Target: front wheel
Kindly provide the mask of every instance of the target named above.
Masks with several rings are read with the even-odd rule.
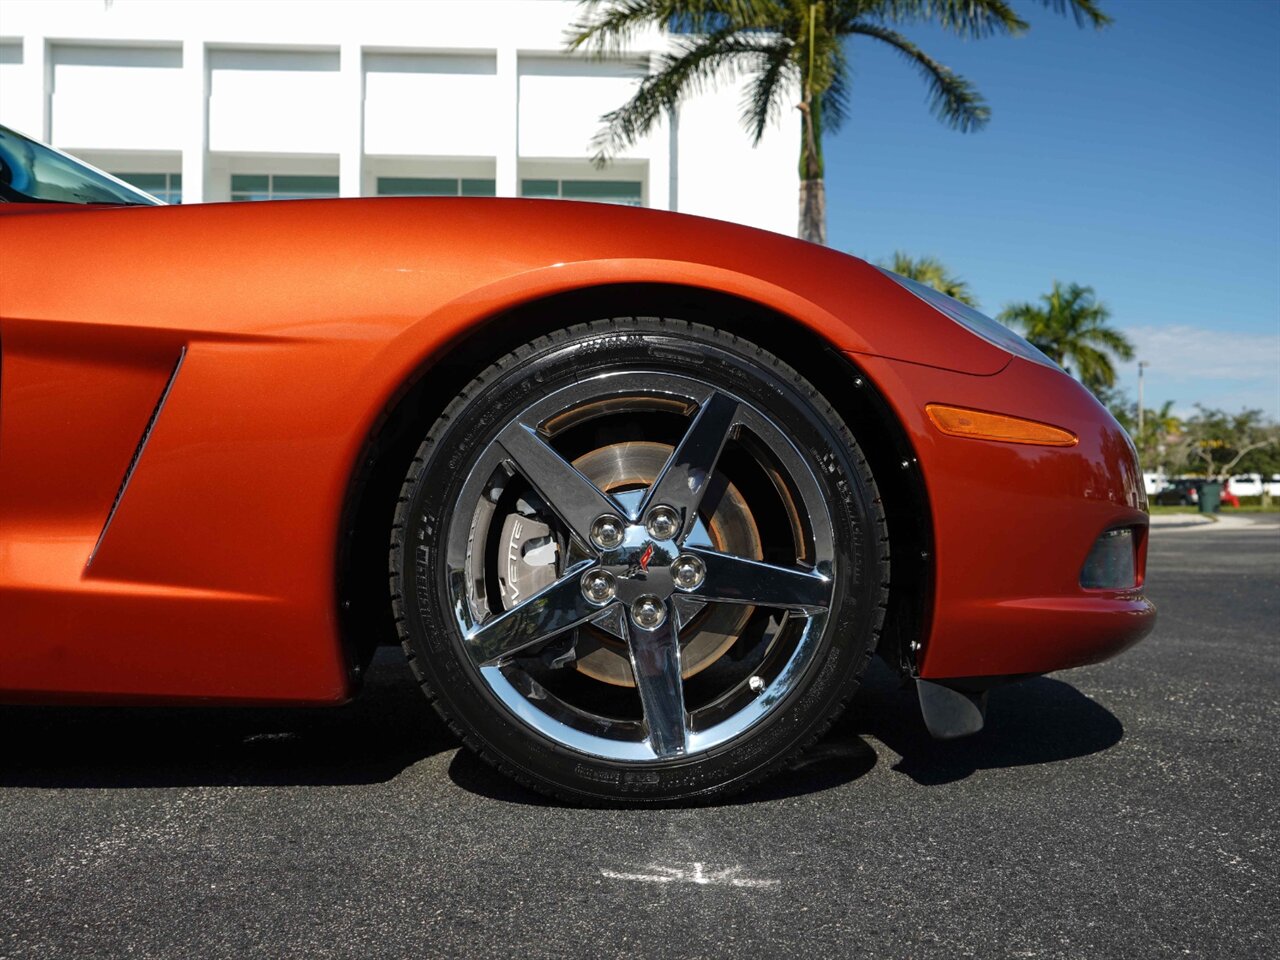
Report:
[[[879,636],[888,576],[887,540],[876,486],[852,434],[828,403],[798,373],[755,345],[720,331],[672,320],[605,320],[543,336],[500,360],[468,385],[430,429],[405,481],[390,550],[393,602],[407,653],[425,692],[473,750],[526,785],[573,802],[662,801],[723,794],[755,782],[792,759],[827,728],[851,697]]]

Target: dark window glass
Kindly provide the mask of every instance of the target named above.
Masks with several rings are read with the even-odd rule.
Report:
[[[495,183],[494,179],[450,178],[423,178],[379,177],[377,181],[377,193],[381,196],[450,196],[491,197],[496,195]]]
[[[274,199],[286,198],[337,197],[339,190],[339,178],[334,176],[275,175],[272,178],[271,191]]]
[[[559,181],[547,179],[524,179],[521,183],[521,195],[525,197],[546,198],[554,198],[559,197]]]
[[[266,175],[247,175],[240,174],[231,176],[232,191],[259,191],[266,192],[269,188],[269,182],[270,178]]]
[[[265,175],[236,174],[231,177],[231,201],[249,201],[295,199],[334,198],[338,197],[339,181],[338,176],[286,175],[269,174]]]
[[[525,197],[558,198],[640,206],[643,201],[643,184],[638,181],[608,180],[584,180],[524,179],[521,185],[521,195]]]
[[[458,180],[453,178],[420,178],[378,177],[377,182],[377,193],[381,195],[402,196],[458,196]]]
[[[640,205],[642,198],[642,183],[634,181],[575,180],[564,180],[561,184],[561,196],[568,199],[590,200],[600,202],[618,203],[634,205]]]

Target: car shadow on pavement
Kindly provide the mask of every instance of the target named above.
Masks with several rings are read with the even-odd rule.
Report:
[[[459,746],[456,738],[434,712],[411,677],[398,648],[378,651],[358,698],[343,707],[291,708],[190,707],[178,708],[0,707],[0,787],[115,788],[241,785],[340,785],[385,782],[421,759]]]
[[[891,767],[922,785],[940,785],[962,780],[979,770],[1051,764],[1103,751],[1121,742],[1125,727],[1113,713],[1063,680],[1039,676],[996,688],[990,692],[985,728],[975,736],[949,741],[934,740],[925,728],[913,684],[904,684],[881,662],[876,659],[852,708],[832,731],[832,736],[865,735],[879,741],[901,759]]]
[[[853,782],[874,770],[879,758],[872,741],[878,741],[899,758],[891,769],[927,787],[961,781],[979,770],[1051,764],[1103,751],[1117,744],[1123,737],[1123,725],[1110,711],[1063,681],[1040,676],[992,690],[986,728],[972,737],[951,741],[934,741],[924,726],[913,684],[905,684],[881,661],[875,658],[852,705],[826,735],[786,771],[722,802],[735,805],[774,801],[821,792]],[[559,805],[555,802],[508,779],[467,750],[459,750],[447,768],[453,782],[467,791],[498,801],[530,805]],[[698,804],[675,803],[676,808]]]
[[[0,707],[0,787],[113,788],[239,785],[341,785],[385,782],[426,757],[458,748],[458,741],[427,703],[405,667],[399,649],[379,650],[358,698],[339,708],[154,708]],[[1108,749],[1123,738],[1123,726],[1113,714],[1063,681],[1039,677],[992,691],[986,730],[971,738],[948,742],[934,741],[924,728],[913,688],[876,659],[849,711],[789,770],[727,801],[733,803],[757,803],[816,793],[851,783],[873,770],[878,762],[875,740],[900,758],[891,768],[926,786],[957,782],[983,769],[1054,763]],[[500,801],[539,805],[555,803],[507,779],[467,750],[458,750],[448,765],[448,775],[461,789]]]

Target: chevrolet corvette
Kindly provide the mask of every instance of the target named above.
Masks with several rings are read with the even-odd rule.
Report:
[[[1000,682],[1105,660],[1149,633],[1156,613],[1142,592],[1149,516],[1135,453],[1125,433],[1086,389],[1011,330],[933,290],[833,250],[746,227],[652,210],[553,200],[382,198],[167,206],[68,156],[0,127],[0,702],[56,704],[338,705],[352,699],[379,644],[402,644],[416,682],[468,747],[520,782],[571,803],[649,803],[716,798],[792,765],[845,709],[874,653],[915,686],[928,730],[945,739],[981,729],[989,690]]]

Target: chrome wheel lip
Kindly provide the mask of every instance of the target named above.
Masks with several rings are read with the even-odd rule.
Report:
[[[489,665],[478,669],[490,690],[505,707],[534,730],[559,745],[592,757],[614,761],[663,762],[677,758],[660,754],[647,739],[618,739],[598,735],[573,726],[541,709],[514,685],[501,666]],[[763,686],[743,708],[727,719],[705,729],[689,731],[685,748],[679,757],[692,757],[722,745],[741,735],[781,706],[783,700],[794,689],[825,629],[827,614],[808,617],[793,654],[775,680]]]
[[[592,757],[625,762],[666,761],[702,753],[736,738],[777,709],[800,682],[824,633],[837,575],[830,514],[812,469],[786,433],[754,404],[693,377],[635,369],[603,373],[541,397],[516,416],[482,452],[464,481],[446,539],[444,560],[449,598],[461,644],[483,685],[516,719],[556,744]],[[733,424],[748,427],[784,464],[807,521],[814,572],[799,585],[817,597],[825,588],[825,603],[797,604],[785,616],[802,620],[789,656],[761,689],[753,676],[750,696],[733,713],[701,729],[685,713],[683,740],[677,747],[656,743],[654,725],[595,717],[589,724],[570,713],[560,713],[511,663],[472,645],[503,615],[491,615],[467,572],[477,533],[475,508],[495,474],[521,462],[521,456],[543,457],[533,429],[556,415],[603,395],[676,398],[695,411],[688,429],[708,411],[727,423],[725,411],[732,408]],[[701,601],[701,588],[709,588],[710,572],[697,587],[685,590],[676,586],[671,565],[681,556],[692,555],[713,567],[722,560],[748,562],[684,543],[693,525],[686,514],[674,539],[655,542],[646,528],[646,518],[661,502],[664,489],[694,488],[708,479],[680,460],[678,448],[650,490],[630,508],[595,488],[572,490],[565,521],[586,558],[568,566],[560,576],[562,581],[571,577],[580,605],[554,612],[560,631],[582,623],[594,623],[634,645],[645,635],[677,630]],[[665,622],[646,632],[632,622],[630,607],[640,595],[656,595],[667,605]],[[580,579],[601,568],[614,576],[616,595],[602,606],[583,598]],[[621,545],[604,551],[591,538],[592,523],[607,512],[622,519],[626,529]],[[714,601],[778,607],[744,591],[717,589]],[[642,541],[653,550],[642,579],[631,576]]]

